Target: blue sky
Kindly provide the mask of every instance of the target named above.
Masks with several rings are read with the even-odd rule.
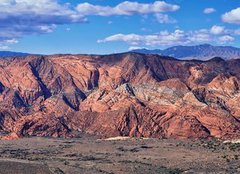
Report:
[[[177,45],[194,45],[208,43],[215,45],[228,45],[240,47],[240,2],[237,0],[168,0],[162,1],[140,0],[130,1],[108,0],[38,0],[0,0],[0,49],[5,50],[44,54],[65,53],[80,53],[103,54],[128,51],[130,49],[138,48],[161,49]]]

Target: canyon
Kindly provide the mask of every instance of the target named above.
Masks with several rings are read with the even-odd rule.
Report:
[[[31,136],[50,137],[77,137],[79,133],[84,133],[98,136],[102,138],[119,136],[184,139],[200,139],[205,138],[234,139],[240,138],[240,59],[225,60],[216,57],[207,61],[193,60],[180,60],[170,57],[155,55],[148,55],[137,53],[122,53],[109,55],[60,55],[38,56],[30,55],[23,58],[10,58],[0,59],[0,121],[1,139],[14,139]]]

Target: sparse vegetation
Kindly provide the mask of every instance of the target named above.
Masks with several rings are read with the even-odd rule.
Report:
[[[185,171],[202,171],[236,173],[238,168],[240,155],[238,150],[239,144],[224,144],[217,140],[185,141],[153,139],[153,140],[132,139],[129,141],[123,141],[115,143],[107,141],[97,141],[93,139],[76,139],[67,141],[63,139],[50,139],[52,138],[42,139],[29,138],[22,140],[10,141],[5,144],[0,144],[1,159],[8,158],[19,160],[25,160],[39,164],[43,163],[55,174],[62,174],[66,171],[86,171],[90,173],[103,174],[117,173],[119,172],[129,174],[135,173],[142,174],[148,173],[155,174],[163,173],[172,174],[177,174],[182,173]]]

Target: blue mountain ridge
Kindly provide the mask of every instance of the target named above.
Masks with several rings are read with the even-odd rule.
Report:
[[[164,50],[158,49],[153,50],[143,49],[132,50],[131,52],[141,53],[148,54],[156,54],[164,56],[170,56],[179,59],[184,59],[182,60],[189,59],[208,60],[215,57],[220,57],[227,60],[230,59],[235,59],[240,58],[240,48],[238,48],[230,46],[214,46],[207,44],[202,44],[204,45],[188,46],[176,46],[165,49]]]

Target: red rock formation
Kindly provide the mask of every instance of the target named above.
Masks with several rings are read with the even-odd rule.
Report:
[[[213,59],[209,61],[180,61],[172,58],[131,53],[102,56],[72,55],[37,56],[29,56],[25,58],[0,60],[0,129],[11,133],[6,138],[28,136],[72,137],[76,131],[98,135],[103,137],[120,136],[179,138],[205,138],[209,137],[226,138],[240,138],[240,106],[238,101],[240,97],[239,85],[240,73],[240,60],[234,60],[224,61],[220,59]]]

